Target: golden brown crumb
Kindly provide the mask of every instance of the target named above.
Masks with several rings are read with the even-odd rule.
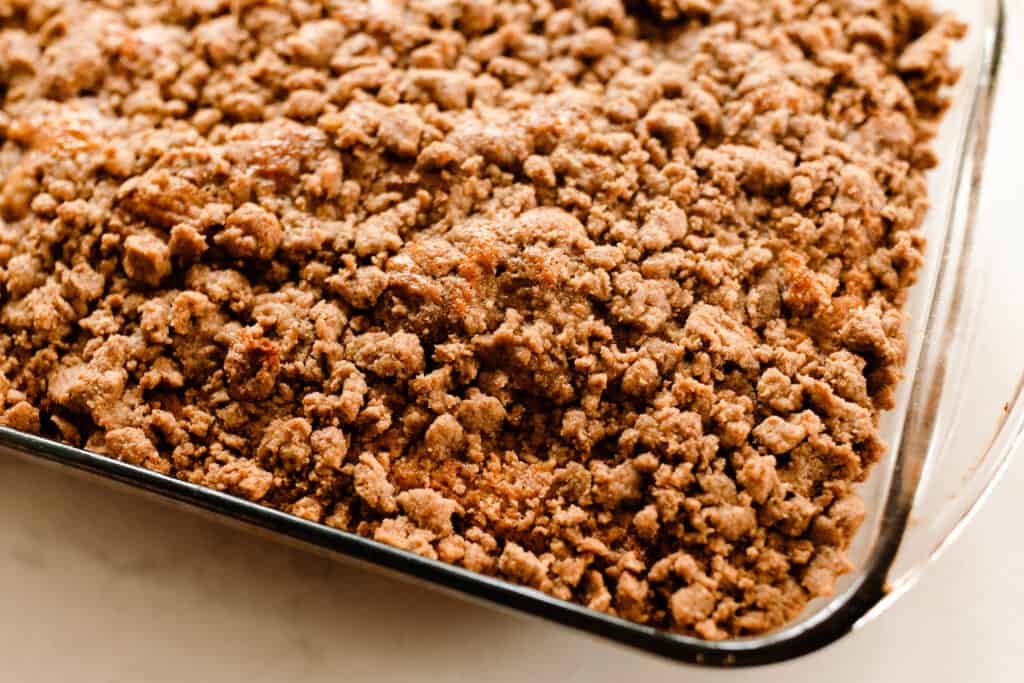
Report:
[[[956,73],[946,54],[965,27],[916,1],[696,0],[505,0],[228,2],[224,0],[8,0],[0,13],[0,421],[430,557],[524,584],[653,627],[713,639],[763,633],[792,619],[850,568],[844,552],[865,515],[855,488],[886,449],[878,433],[879,413],[892,406],[906,351],[901,308],[921,262],[927,169],[937,161],[929,144]]]

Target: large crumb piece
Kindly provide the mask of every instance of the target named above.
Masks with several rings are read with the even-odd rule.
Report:
[[[844,553],[866,512],[854,489],[886,450],[877,430],[880,412],[891,407],[906,355],[902,305],[922,263],[927,170],[938,162],[930,144],[957,73],[946,55],[966,27],[920,1],[778,0],[495,0],[236,2],[220,0],[10,0],[0,16],[0,425],[36,433],[430,557],[519,583],[637,622],[686,635],[717,639],[764,633],[791,620],[850,568]]]

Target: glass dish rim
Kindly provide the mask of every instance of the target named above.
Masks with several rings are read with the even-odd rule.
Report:
[[[910,517],[927,448],[920,448],[920,439],[901,439],[885,501],[884,524],[874,548],[853,585],[830,600],[818,613],[764,636],[715,642],[674,634],[612,616],[523,587],[399,549],[222,493],[47,439],[0,427],[0,446],[30,458],[77,470],[210,513],[222,520],[231,519],[343,559],[352,560],[486,604],[551,621],[680,662],[714,666],[753,666],[787,661],[827,646],[877,614],[896,597],[887,581]],[[954,173],[956,194],[948,209],[943,259],[970,241],[977,206],[978,178],[968,171],[983,159],[988,137],[989,118],[1003,46],[1005,27],[1005,0],[988,0],[994,8],[993,24],[982,27],[986,34],[978,79],[966,125],[966,133]],[[1013,403],[988,450],[1001,449],[1000,460],[978,498],[928,559],[933,559],[960,530],[1002,472],[1024,430],[1024,394],[1019,384]],[[933,386],[916,371],[903,435],[929,424],[923,407],[914,420],[915,398],[929,394]],[[937,314],[938,301],[932,301],[925,330],[925,345],[944,332],[941,324],[947,316]],[[952,244],[953,222],[962,219],[964,244]],[[936,292],[944,279],[960,275],[945,262],[939,271]],[[955,208],[962,202],[969,202],[969,210],[959,213]],[[921,351],[915,371],[925,362],[927,354]]]

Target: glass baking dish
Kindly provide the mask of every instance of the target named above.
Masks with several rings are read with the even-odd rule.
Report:
[[[929,178],[933,207],[923,227],[928,237],[926,263],[908,304],[911,351],[895,409],[884,416],[882,427],[890,448],[861,489],[869,513],[848,556],[858,569],[842,579],[833,597],[812,603],[799,620],[766,636],[713,643],[659,631],[559,600],[533,590],[474,573],[127,464],[44,439],[0,427],[0,449],[63,468],[81,471],[209,513],[218,520],[242,522],[248,528],[269,532],[275,539],[296,541],[333,556],[354,561],[491,605],[543,618],[683,662],[711,665],[756,665],[790,659],[822,647],[870,621],[906,589],[959,530],[1002,471],[1024,432],[1024,404],[1019,373],[992,375],[977,360],[990,353],[1014,354],[1013,337],[1002,333],[1008,319],[994,310],[989,299],[1014,290],[990,264],[1005,242],[1000,226],[976,221],[990,116],[1003,40],[1003,8],[999,0],[937,0],[936,5],[953,10],[971,26],[970,34],[954,51],[954,61],[963,67],[963,76],[951,94],[954,101],[936,142],[942,165]]]

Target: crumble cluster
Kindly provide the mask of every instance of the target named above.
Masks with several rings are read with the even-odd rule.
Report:
[[[879,412],[891,407],[906,353],[901,307],[922,261],[925,171],[937,162],[929,143],[947,104],[940,91],[957,79],[946,52],[966,27],[916,0],[0,0],[0,424],[46,436],[658,628],[712,640],[766,632],[791,620],[851,567],[843,554],[866,512],[854,489],[886,449],[877,429]]]

